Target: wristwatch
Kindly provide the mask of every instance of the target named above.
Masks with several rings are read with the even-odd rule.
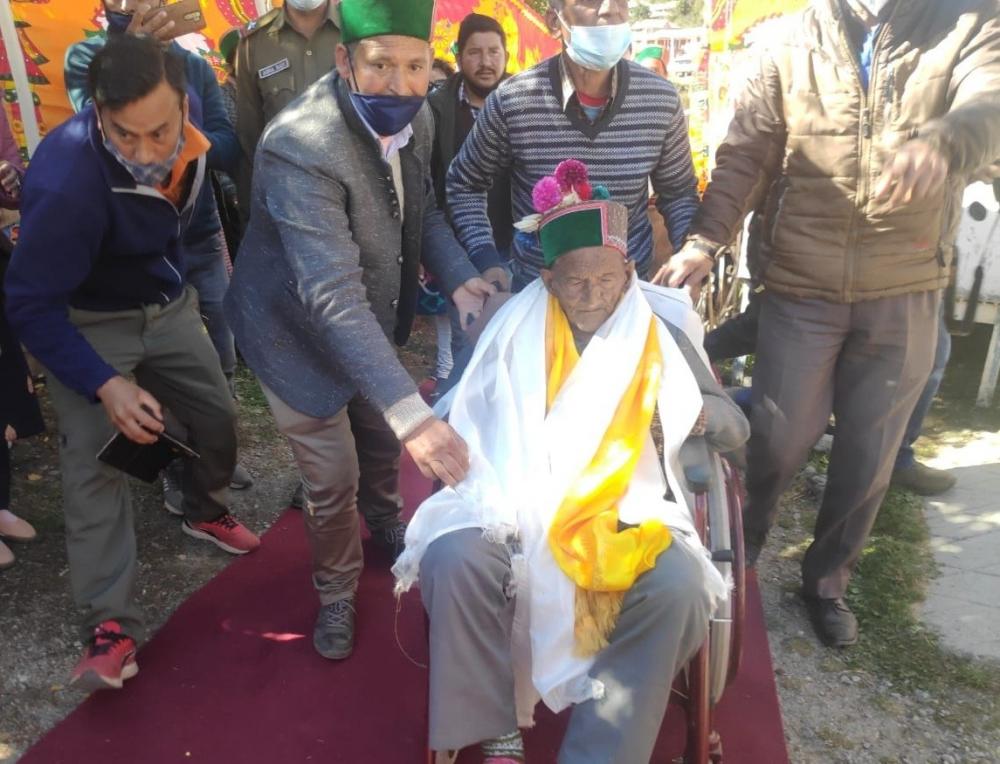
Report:
[[[719,253],[722,249],[722,246],[699,235],[688,236],[685,242],[684,246],[689,247],[715,261]]]

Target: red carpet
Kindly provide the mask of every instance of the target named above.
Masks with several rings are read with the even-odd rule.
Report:
[[[311,588],[307,547],[298,511],[288,510],[267,534],[260,551],[236,561],[183,604],[139,654],[140,673],[120,692],[97,692],[23,756],[21,764],[164,764],[178,762],[225,764],[308,762],[360,764],[416,764],[423,761],[426,720],[426,670],[412,664],[397,646],[388,562],[371,553],[359,591],[357,645],[350,660],[330,663],[314,654],[310,639],[317,603]],[[748,628],[742,672],[719,708],[718,721],[728,764],[783,764],[787,756],[759,598],[754,584],[748,604]],[[397,621],[400,641],[412,658],[426,663],[423,620],[418,593],[405,598]],[[565,720],[542,711],[539,725],[527,735],[529,759],[534,764],[553,762]],[[683,749],[682,715],[672,707],[654,761],[668,762]],[[404,470],[404,493],[410,508],[428,488],[410,464]]]

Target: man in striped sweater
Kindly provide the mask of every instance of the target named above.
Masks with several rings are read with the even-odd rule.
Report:
[[[627,0],[551,0],[546,20],[554,36],[563,40],[564,52],[510,79],[489,96],[474,129],[450,167],[447,180],[448,207],[459,238],[481,273],[501,263],[487,213],[487,193],[495,176],[510,172],[513,220],[521,219],[532,213],[531,190],[542,177],[552,174],[558,158],[573,157],[589,166],[593,183],[606,186],[614,198],[627,206],[629,214],[628,245],[641,278],[647,278],[652,257],[653,237],[647,214],[650,180],[675,250],[680,248],[699,203],[685,116],[675,87],[654,73],[621,59],[630,43]],[[513,288],[516,292],[538,276],[543,260],[539,243],[531,237],[517,236],[512,247]]]

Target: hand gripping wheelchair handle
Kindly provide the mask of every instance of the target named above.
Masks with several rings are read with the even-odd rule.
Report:
[[[694,494],[703,494],[708,492],[712,477],[712,463],[710,451],[704,436],[690,436],[683,444],[680,449],[679,460],[682,467],[688,490]]]

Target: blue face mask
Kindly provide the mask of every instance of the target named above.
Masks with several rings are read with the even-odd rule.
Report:
[[[369,95],[352,92],[351,98],[357,112],[378,135],[385,137],[394,136],[412,122],[425,101],[425,97],[416,96]]]
[[[161,186],[169,177],[175,163],[185,145],[185,137],[182,129],[177,145],[169,158],[163,162],[146,164],[137,163],[125,158],[109,138],[103,136],[103,144],[109,152],[129,173],[138,185],[157,187]]]
[[[570,26],[559,13],[559,20],[570,33],[570,41],[565,46],[566,53],[575,63],[584,68],[599,71],[605,71],[614,67],[623,57],[631,42],[631,31],[628,24],[622,24],[598,26]]]
[[[352,60],[348,57],[351,72],[355,82],[355,91],[350,94],[355,109],[376,134],[383,137],[395,136],[413,121],[427,97],[423,96],[368,95],[357,92],[357,82]]]
[[[106,16],[108,24],[108,33],[115,34],[124,33],[132,21],[132,14],[117,12],[107,12]]]

